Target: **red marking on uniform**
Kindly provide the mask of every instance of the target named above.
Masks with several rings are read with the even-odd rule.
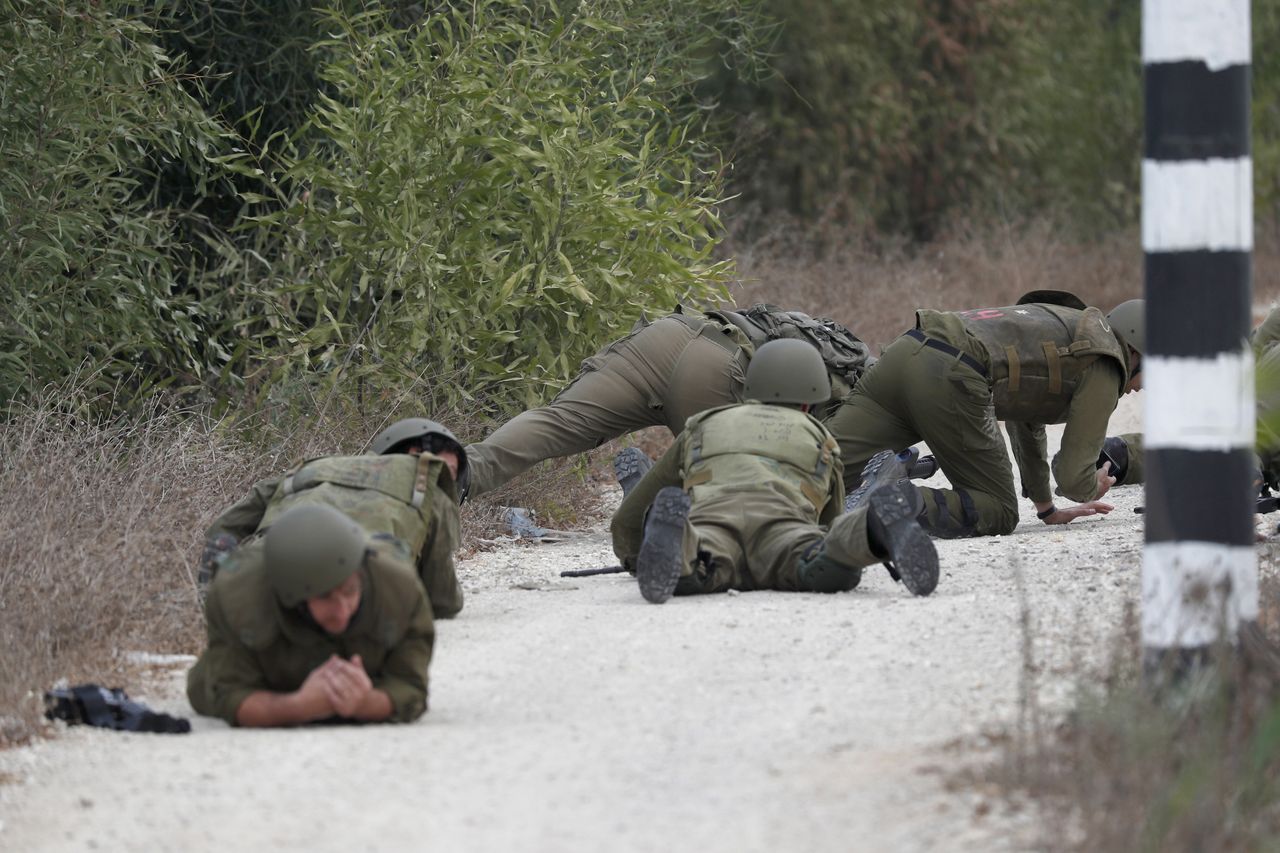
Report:
[[[994,308],[987,308],[985,309],[975,309],[959,312],[961,316],[967,319],[983,320],[988,319],[994,319],[1006,316],[1002,310]]]

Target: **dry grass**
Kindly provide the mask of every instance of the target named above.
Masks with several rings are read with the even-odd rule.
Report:
[[[1203,669],[1171,690],[1152,691],[1143,679],[1136,614],[1130,610],[1115,639],[1111,660],[1101,684],[1085,678],[1075,710],[1055,728],[1040,728],[1038,713],[1024,714],[1017,730],[1004,740],[1004,758],[988,777],[1018,801],[1029,795],[1041,806],[1045,850],[1132,851],[1280,850],[1280,671],[1275,650],[1280,631],[1275,602],[1280,600],[1280,586],[1269,550],[1265,553],[1260,597],[1264,604],[1257,631],[1251,632],[1246,654],[1227,647],[1216,653],[1216,666]]]
[[[201,630],[193,568],[200,540],[196,533],[260,463],[251,453],[217,431],[215,423],[157,402],[132,418],[106,422],[84,417],[73,390],[59,388],[34,407],[17,410],[0,429],[0,600],[0,742],[31,734],[42,711],[38,694],[59,678],[105,682],[122,677],[122,652],[133,649],[188,650],[196,646]]]

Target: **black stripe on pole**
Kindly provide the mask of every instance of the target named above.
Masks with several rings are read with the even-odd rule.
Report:
[[[1188,541],[1205,542],[1236,546],[1252,546],[1254,539],[1255,493],[1248,488],[1254,477],[1254,460],[1251,450],[1212,451],[1159,448],[1146,450],[1146,503],[1146,542]],[[1179,489],[1192,488],[1192,493],[1179,493]]]
[[[1223,353],[1238,353],[1242,345],[1241,331],[1250,328],[1252,255],[1249,251],[1185,251],[1147,253],[1145,275],[1148,318],[1146,353],[1187,357],[1213,357]]]
[[[1212,72],[1201,60],[1147,65],[1145,69],[1145,157],[1152,160],[1171,161],[1217,158],[1230,159],[1248,156],[1250,151],[1250,65],[1236,65]]]

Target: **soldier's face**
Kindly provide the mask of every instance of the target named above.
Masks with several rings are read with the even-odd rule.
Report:
[[[436,454],[447,464],[447,465],[455,481],[457,476],[459,461],[458,457],[455,451],[443,449]]]
[[[445,462],[455,480],[457,476],[459,461],[458,455],[454,450],[443,449],[435,454]],[[415,445],[406,450],[407,453],[414,456],[420,456],[423,450],[420,446]]]
[[[307,608],[315,622],[329,634],[337,635],[345,631],[359,606],[362,592],[362,584],[360,573],[356,572],[327,594],[307,599]]]

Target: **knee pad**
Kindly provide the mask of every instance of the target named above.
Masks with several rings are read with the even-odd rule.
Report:
[[[925,507],[919,518],[920,524],[931,536],[943,539],[974,537],[978,518],[977,508],[972,498],[966,491],[957,489],[953,492],[959,497],[960,509],[959,517],[951,511],[947,503],[945,491],[939,489],[921,488],[925,498]],[[930,513],[930,503],[935,509],[934,513]]]

